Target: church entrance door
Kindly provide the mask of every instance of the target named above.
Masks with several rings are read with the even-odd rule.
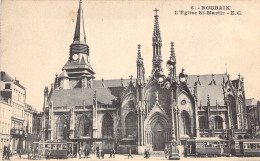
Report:
[[[165,144],[165,140],[163,126],[162,127],[161,123],[158,122],[154,127],[153,130],[153,151],[163,151],[164,149]]]

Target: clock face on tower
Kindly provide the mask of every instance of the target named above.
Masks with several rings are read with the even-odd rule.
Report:
[[[78,59],[79,55],[78,54],[74,54],[72,57],[72,58],[74,61]]]

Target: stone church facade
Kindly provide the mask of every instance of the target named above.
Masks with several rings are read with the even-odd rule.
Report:
[[[141,53],[141,46],[138,45],[137,57],[136,63],[137,67],[137,72],[135,80],[131,75],[130,79],[99,80],[95,80],[95,72],[91,65],[89,58],[91,55],[86,40],[85,30],[83,16],[82,2],[80,0],[74,36],[74,40],[70,46],[69,59],[63,67],[61,73],[56,76],[50,90],[46,86],[44,90],[44,111],[43,136],[42,140],[47,141],[65,141],[71,144],[70,147],[75,149],[74,151],[87,149],[94,150],[97,146],[106,151],[114,148],[121,153],[125,153],[130,148],[137,153],[143,153],[148,148],[152,151],[162,151],[172,138],[172,132],[178,144],[183,145],[187,139],[202,137],[217,137],[225,139],[238,138],[251,138],[250,134],[247,129],[247,121],[245,107],[245,95],[243,78],[239,75],[238,79],[231,81],[228,74],[190,75],[185,74],[183,69],[180,74],[176,74],[176,59],[173,42],[169,54],[169,60],[172,66],[169,73],[163,72],[162,67],[162,54],[161,52],[162,42],[157,11],[154,17],[154,27],[152,40],[153,56],[152,60],[153,66],[149,79],[145,78],[145,70]],[[175,83],[177,88],[171,88],[171,83]]]

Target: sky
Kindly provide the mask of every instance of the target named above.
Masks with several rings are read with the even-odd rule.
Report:
[[[170,55],[170,42],[174,41],[177,61],[177,72],[180,73],[182,66],[188,75],[207,74],[221,74],[227,71],[231,79],[237,79],[239,73],[244,77],[246,94],[246,98],[255,98],[260,100],[260,61],[260,3],[255,0],[241,1],[187,1],[155,1],[119,1],[83,0],[83,8],[87,43],[90,47],[90,62],[96,74],[96,79],[114,79],[127,78],[131,75],[136,76],[137,45],[140,44],[146,72],[146,77],[150,76],[152,65],[152,37],[154,21],[154,9],[158,8],[159,22],[162,40],[162,52],[164,73],[167,74],[166,63]],[[40,111],[43,105],[43,88],[54,82],[55,74],[60,73],[69,56],[69,47],[73,40],[79,0],[52,1],[48,0],[2,0],[1,5],[1,70],[18,79],[27,89],[27,102]],[[192,6],[230,6],[230,10],[241,11],[242,15],[174,15],[175,11],[190,11]]]

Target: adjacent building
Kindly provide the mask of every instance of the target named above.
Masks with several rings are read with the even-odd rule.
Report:
[[[10,137],[8,141],[8,146],[10,143],[10,150],[15,152],[19,149],[23,150],[21,152],[26,152],[30,150],[32,146],[32,142],[31,137],[30,139],[33,129],[33,115],[36,111],[32,106],[26,103],[26,88],[20,84],[19,80],[13,78],[5,72],[1,71],[1,83],[0,87],[2,101],[1,106],[3,113],[4,117],[0,117],[0,120],[3,124],[1,130],[7,130]],[[8,124],[6,119],[11,120]],[[8,110],[5,108],[9,107]],[[7,112],[10,111],[10,114]]]
[[[7,100],[2,98],[0,94],[0,152],[4,152],[3,151],[4,146],[6,146],[10,145],[11,136],[10,133],[11,121],[12,107],[10,103],[10,101],[8,98]]]
[[[259,130],[260,122],[260,102],[253,98],[249,98],[251,99],[246,99],[246,105],[248,121],[248,126],[252,131],[254,137],[256,138],[260,138],[260,128]]]

